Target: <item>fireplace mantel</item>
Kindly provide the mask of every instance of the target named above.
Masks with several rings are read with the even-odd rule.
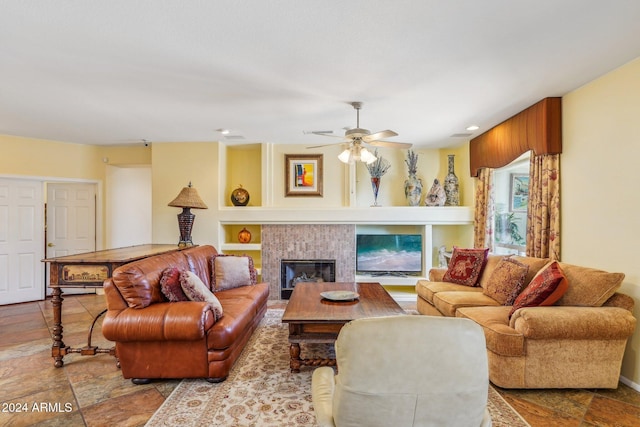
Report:
[[[473,208],[460,206],[428,207],[410,207],[376,207],[354,208],[316,208],[310,209],[263,207],[225,207],[219,209],[219,221],[223,224],[379,224],[444,225],[473,224]]]

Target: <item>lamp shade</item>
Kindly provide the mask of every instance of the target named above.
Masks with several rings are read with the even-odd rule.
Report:
[[[204,209],[208,209],[207,205],[203,202],[198,193],[196,189],[191,186],[191,181],[188,186],[183,188],[175,199],[168,204],[168,206],[177,207],[189,208]]]

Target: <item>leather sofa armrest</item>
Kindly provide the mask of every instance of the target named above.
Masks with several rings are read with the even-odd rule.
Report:
[[[429,281],[436,282],[441,282],[444,280],[442,280],[447,270],[446,268],[433,268],[429,270]]]
[[[105,338],[116,342],[139,341],[181,341],[198,340],[204,338],[207,332],[215,323],[215,314],[209,303],[188,301],[186,302],[171,302],[152,304],[147,307],[139,309],[135,308],[128,308],[121,310],[108,310],[102,325],[102,331]]]
[[[527,307],[517,310],[510,320],[510,326],[529,339],[625,339],[631,336],[635,328],[636,320],[628,310],[616,307],[586,307],[564,306],[549,306],[545,307]]]
[[[316,422],[319,427],[335,427],[333,416],[333,402],[335,387],[335,374],[333,369],[329,367],[320,367],[313,372],[312,379],[312,400],[315,412]]]

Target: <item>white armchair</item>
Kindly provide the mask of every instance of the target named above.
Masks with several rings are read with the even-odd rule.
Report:
[[[318,425],[322,427],[377,426],[492,426],[487,407],[489,381],[485,339],[481,326],[468,319],[407,315],[355,320],[342,327],[335,345],[338,374],[331,367],[321,367],[314,371],[312,381],[312,398]]]

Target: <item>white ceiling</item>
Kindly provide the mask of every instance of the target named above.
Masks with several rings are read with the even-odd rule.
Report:
[[[216,129],[231,129],[230,143],[258,142],[320,144],[335,140],[303,132],[332,130],[342,136],[343,127],[355,127],[356,115],[348,101],[363,101],[359,124],[373,132],[390,128],[400,135],[391,139],[424,147],[457,146],[469,138],[451,137],[473,124],[480,126],[474,137],[546,96],[561,96],[640,56],[640,1],[636,0],[250,0],[82,0],[1,0],[0,5],[0,134],[91,144],[124,144],[169,141],[207,141],[226,140]]]

